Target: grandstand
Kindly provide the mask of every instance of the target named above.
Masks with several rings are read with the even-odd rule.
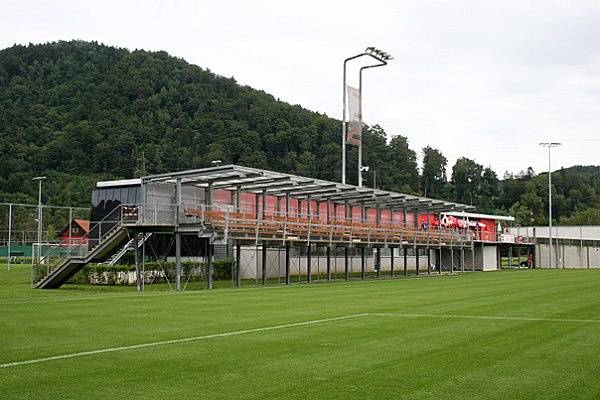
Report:
[[[454,271],[495,269],[499,266],[498,247],[503,243],[496,234],[496,220],[511,220],[507,217],[473,214],[473,206],[362,187],[235,165],[229,165],[156,175],[129,180],[99,182],[92,196],[91,225],[87,253],[73,257],[63,257],[53,263],[49,273],[35,282],[35,288],[57,288],[87,263],[105,260],[129,242],[137,242],[139,235],[149,233],[173,235],[174,241],[174,259],[177,266],[176,287],[180,288],[180,264],[186,255],[182,245],[186,238],[198,244],[191,249],[208,261],[207,287],[212,288],[211,264],[218,246],[234,249],[236,262],[235,276],[238,286],[242,279],[251,277],[264,283],[271,277],[281,278],[281,282],[290,283],[292,274],[303,275],[309,284],[314,278],[314,262],[325,263],[324,276],[331,280],[332,258],[336,268],[339,256],[343,258],[343,275],[346,280],[354,269],[350,254],[359,255],[360,278],[364,278],[371,273],[380,278],[384,272],[394,276],[394,269],[414,269],[416,274]],[[243,264],[243,252],[253,252],[256,268]],[[465,224],[462,229],[444,224],[449,215]],[[292,269],[292,254],[303,254],[302,261]],[[402,262],[402,268],[398,268],[398,257]],[[276,262],[272,253],[277,252]]]

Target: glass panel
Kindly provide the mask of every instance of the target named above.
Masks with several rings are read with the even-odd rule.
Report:
[[[120,188],[119,191],[119,199],[122,204],[129,204],[128,201],[128,188]]]
[[[92,192],[92,199],[91,203],[92,207],[96,207],[98,205],[99,197],[99,190],[95,189]]]
[[[137,194],[139,190],[139,188],[137,187],[132,187],[128,188],[128,198],[129,204],[133,205],[138,203]]]

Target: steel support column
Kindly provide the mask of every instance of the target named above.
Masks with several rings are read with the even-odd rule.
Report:
[[[326,248],[326,258],[327,262],[326,266],[327,276],[327,281],[330,281],[331,279],[331,247],[328,245]]]
[[[390,273],[391,277],[394,277],[394,248],[390,248]]]
[[[312,257],[311,246],[310,242],[308,243],[307,244],[307,283],[311,283],[312,281],[312,276],[311,278],[312,272]]]
[[[213,246],[210,242],[210,239],[207,244],[207,289],[212,289],[213,287]]]
[[[348,247],[344,246],[344,261],[345,275],[345,279],[346,281],[349,280],[349,262]]]
[[[376,252],[375,265],[376,263],[377,272],[376,274],[377,278],[381,278],[381,248],[375,248]]]
[[[403,273],[405,277],[406,275],[407,277],[407,271],[408,265],[407,267],[408,252],[408,248],[403,248],[404,267]]]
[[[175,273],[175,283],[176,289],[178,292],[181,288],[181,235],[179,230],[180,224],[180,220],[182,201],[182,191],[181,178],[176,179],[176,214],[175,219],[176,223],[175,228],[176,250]]]
[[[141,262],[139,254],[138,237],[138,233],[134,232],[133,236],[134,242],[134,253],[136,268],[136,269],[137,291],[144,291],[144,287],[143,278],[141,272]]]
[[[179,291],[181,286],[181,232],[177,230],[175,233],[175,282],[176,290]],[[211,241],[208,238],[207,241]]]
[[[415,256],[415,263],[416,275],[418,275],[420,274],[419,257],[419,249],[418,249],[415,244],[414,248]]]
[[[267,281],[267,245],[265,241],[262,242],[262,243],[261,272],[261,281],[263,285],[266,285]]]
[[[361,279],[364,280],[366,276],[365,254],[365,249],[364,247],[360,247],[361,259]]]
[[[238,288],[241,287],[241,258],[241,245],[239,241],[237,241],[236,244],[236,285]]]
[[[285,243],[285,281],[286,285],[290,285],[290,245],[289,243]]]
[[[427,274],[430,275],[431,275],[431,252],[429,247],[426,248],[427,254]]]
[[[309,242],[306,246],[306,282],[311,284],[312,280],[312,254],[311,247],[312,247]]]

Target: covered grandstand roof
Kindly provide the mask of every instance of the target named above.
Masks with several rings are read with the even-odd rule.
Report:
[[[225,165],[142,177],[140,181],[142,185],[155,182],[176,184],[179,180],[183,186],[190,185],[209,188],[234,191],[239,189],[244,192],[259,194],[264,193],[277,196],[285,196],[289,195],[295,198],[304,199],[310,198],[315,201],[330,201],[334,203],[386,208],[418,210],[433,212],[472,211],[474,207],[469,205],[363,187],[265,170],[235,165]]]

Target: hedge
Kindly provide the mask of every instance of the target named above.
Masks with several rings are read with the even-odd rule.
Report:
[[[137,285],[135,265],[118,265],[110,266],[102,264],[88,264],[70,279],[68,283],[107,285]],[[175,274],[176,267],[174,262],[146,262],[143,267],[144,268],[143,275],[144,282],[148,284],[156,283],[175,282]],[[207,263],[181,262],[181,275],[183,280],[190,281],[206,281],[207,267]],[[213,262],[213,273],[212,275],[214,280],[228,280],[232,279],[232,274],[235,263],[234,259],[229,258],[227,259],[218,259]]]

